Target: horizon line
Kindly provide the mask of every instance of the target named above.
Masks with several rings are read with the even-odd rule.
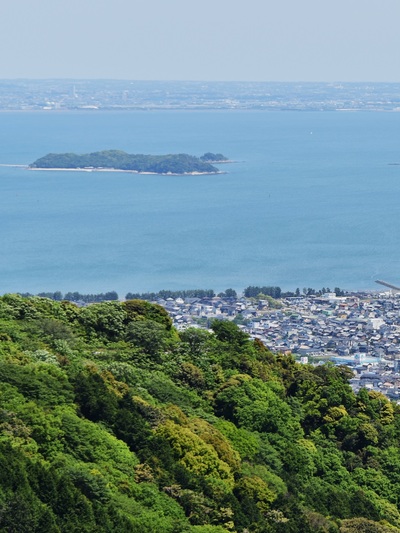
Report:
[[[232,80],[188,79],[141,79],[131,78],[109,77],[46,77],[1,77],[0,81],[75,81],[121,81],[134,82],[157,83],[259,83],[304,84],[359,84],[400,84],[400,81],[388,81],[382,80],[378,81],[368,80],[360,80],[346,81],[338,79],[336,80],[255,80],[248,79],[244,80]]]

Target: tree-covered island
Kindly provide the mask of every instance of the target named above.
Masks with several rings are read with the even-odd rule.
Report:
[[[220,153],[215,153],[207,152],[200,157],[200,158],[203,162],[216,163],[226,163],[231,161],[227,158],[227,157]]]
[[[120,150],[105,150],[86,154],[65,153],[59,154],[50,153],[29,165],[29,169],[55,169],[110,170],[129,171],[131,172],[165,174],[214,174],[221,172],[207,160],[203,159],[207,154],[199,158],[188,154],[149,155],[139,154],[130,154]],[[225,159],[221,154],[217,154]]]

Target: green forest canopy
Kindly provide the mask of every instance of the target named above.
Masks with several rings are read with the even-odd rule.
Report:
[[[203,533],[387,532],[400,532],[400,407],[379,393],[363,389],[355,396],[347,383],[351,374],[347,367],[298,365],[290,355],[272,354],[259,340],[252,340],[232,322],[213,322],[211,331],[192,329],[177,333],[165,309],[142,300],[110,301],[79,308],[70,302],[8,294],[0,297],[0,532],[66,532]]]
[[[219,173],[218,169],[207,160],[186,154],[149,155],[139,154],[129,154],[120,150],[106,150],[87,154],[64,153],[58,154],[50,153],[43,157],[38,159],[29,166],[31,168],[77,169],[111,169],[162,174],[173,173],[171,174],[204,173],[210,174]],[[224,157],[221,153],[217,155]]]

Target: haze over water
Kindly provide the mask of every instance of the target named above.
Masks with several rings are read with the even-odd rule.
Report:
[[[167,289],[212,288],[218,291],[231,287],[240,290],[249,285],[279,285],[285,290],[338,286],[347,289],[377,288],[375,278],[400,284],[400,166],[392,164],[400,162],[400,113],[387,113],[199,111],[105,112],[5,113],[0,115],[0,164],[27,164],[50,152],[86,152],[116,148],[132,153],[186,153],[200,155],[207,151],[220,152],[239,162],[219,167],[229,173],[216,176],[145,176],[117,173],[29,171],[21,168],[0,167],[0,293],[54,291],[103,292],[114,289],[120,294]]]

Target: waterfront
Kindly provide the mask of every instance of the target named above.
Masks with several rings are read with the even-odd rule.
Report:
[[[4,164],[28,164],[49,152],[85,152],[113,148],[139,153],[186,153],[197,155],[209,150],[220,152],[240,162],[224,166],[228,174],[204,177],[133,176],[120,173],[28,172],[22,168],[0,167],[0,235],[2,246],[0,261],[1,292],[79,291],[84,293],[116,290],[122,297],[127,291],[140,292],[164,289],[213,288],[217,291],[232,287],[240,291],[250,284],[280,285],[284,290],[307,287],[338,286],[347,289],[373,288],[377,278],[397,283],[400,275],[400,221],[398,215],[400,188],[400,167],[394,164],[400,161],[400,115],[396,113],[353,113],[208,111],[204,112],[94,112],[67,113],[7,113],[0,116],[0,162]]]

